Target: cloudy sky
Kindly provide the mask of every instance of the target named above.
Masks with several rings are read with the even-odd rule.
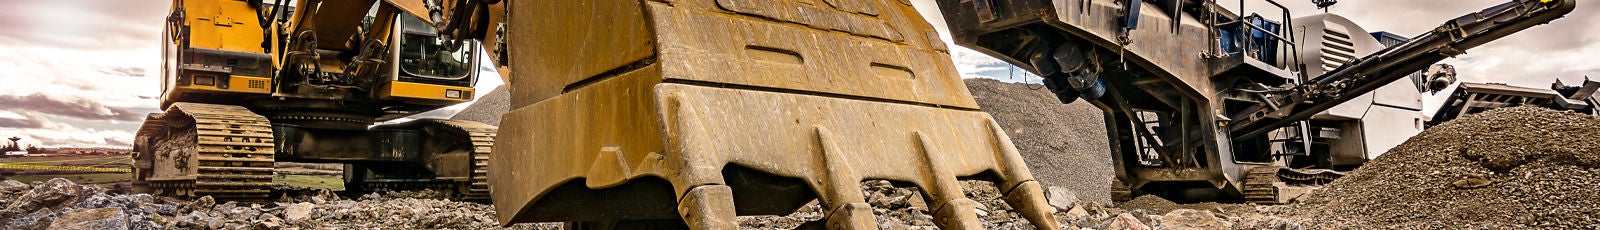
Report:
[[[42,146],[127,147],[144,114],[156,112],[160,58],[159,41],[162,20],[170,4],[164,1],[94,0],[6,0],[0,3],[0,31],[0,138],[15,136],[25,138],[21,143]],[[1579,10],[1568,17],[1469,51],[1466,55],[1445,62],[1457,65],[1463,82],[1505,82],[1516,85],[1544,88],[1557,77],[1571,81],[1582,79],[1584,75],[1600,75],[1600,20],[1588,12],[1600,12],[1600,4],[1581,4]],[[1462,0],[1362,1],[1347,0],[1332,8],[1331,12],[1347,16],[1371,31],[1389,31],[1401,35],[1414,36],[1437,26],[1440,22],[1505,1]],[[1005,64],[972,51],[953,46],[956,65],[965,77],[987,77],[1013,81],[1039,82],[1037,78],[1023,79]],[[912,0],[942,33],[943,22],[931,0]],[[1297,16],[1319,13],[1307,0],[1280,0],[1294,9]],[[498,76],[489,73],[480,82],[480,94],[500,83]],[[444,116],[460,109],[456,107],[430,113],[435,116]]]

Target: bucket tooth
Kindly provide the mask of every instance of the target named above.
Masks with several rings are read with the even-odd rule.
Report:
[[[815,156],[821,163],[819,171],[823,172],[823,184],[812,185],[823,191],[822,204],[829,210],[825,217],[828,229],[879,229],[872,212],[870,205],[866,203],[860,183],[861,179],[845,156],[837,143],[825,128],[818,126],[815,130],[816,147],[820,150]]]
[[[724,185],[705,185],[692,188],[685,194],[678,207],[680,215],[691,228],[698,229],[737,229],[738,225],[733,201],[731,187]]]

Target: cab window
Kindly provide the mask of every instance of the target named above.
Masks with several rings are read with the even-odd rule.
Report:
[[[472,63],[473,51],[470,47],[466,46],[467,42],[459,42],[455,48],[451,49],[442,41],[438,38],[437,31],[424,21],[414,16],[404,14],[400,16],[402,26],[400,42],[400,55],[399,60],[401,68],[406,74],[422,77],[440,79],[461,79],[469,76],[470,72],[475,70]]]

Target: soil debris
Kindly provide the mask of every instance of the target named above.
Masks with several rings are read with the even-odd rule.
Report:
[[[1322,229],[1464,229],[1600,229],[1600,173],[1600,117],[1529,107],[1497,109],[1464,117],[1431,128],[1370,162],[1356,171],[1312,194],[1283,211],[1306,221],[1307,226]]]

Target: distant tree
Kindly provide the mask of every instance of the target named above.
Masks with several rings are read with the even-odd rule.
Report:
[[[26,149],[26,153],[27,152],[30,154],[37,154],[41,153],[39,148],[35,147],[35,146],[30,144]]]

